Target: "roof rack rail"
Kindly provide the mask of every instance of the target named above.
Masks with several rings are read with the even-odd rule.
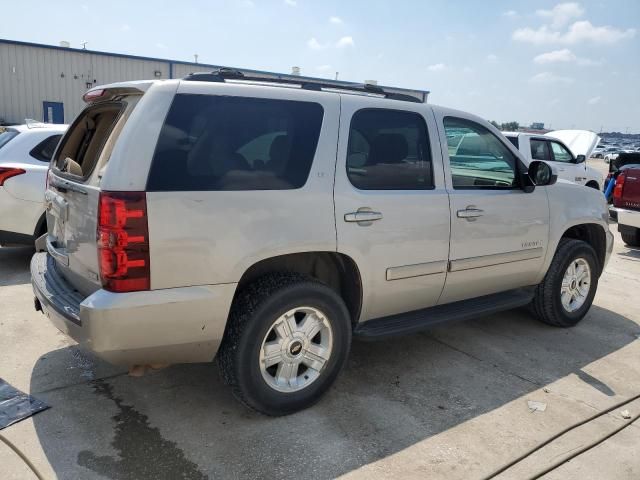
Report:
[[[326,89],[366,94],[379,95],[389,99],[420,103],[426,103],[429,91],[416,90],[393,87],[385,87],[367,83],[362,84],[351,82],[331,80],[293,75],[237,69],[226,67],[221,68],[208,72],[197,72],[188,74],[183,80],[190,81],[223,82],[230,80],[235,80],[251,82],[260,82],[290,85],[298,85],[303,89],[319,91]]]

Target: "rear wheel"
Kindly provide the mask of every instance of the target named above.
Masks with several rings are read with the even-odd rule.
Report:
[[[223,377],[237,398],[248,407],[265,414],[275,416],[287,414],[306,408],[314,404],[333,383],[347,359],[351,341],[351,325],[347,308],[339,295],[327,286],[309,277],[287,274],[274,274],[259,279],[240,292],[234,302],[227,329],[218,357]]]
[[[640,246],[640,229],[636,228],[629,228],[622,232],[621,231],[621,236],[623,241],[626,245],[636,247]]]
[[[598,183],[594,181],[591,181],[586,184],[587,187],[593,188],[597,190],[600,190]]]
[[[542,322],[555,326],[568,327],[576,325],[587,313],[591,305],[596,292],[599,272],[599,266],[595,252],[591,246],[585,242],[574,239],[562,239],[557,249],[551,264],[543,281],[537,286],[534,299],[531,306],[534,313]]]

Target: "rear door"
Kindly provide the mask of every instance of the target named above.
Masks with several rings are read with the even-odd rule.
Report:
[[[61,272],[78,290],[85,294],[89,294],[100,287],[96,237],[101,171],[105,166],[117,135],[136,100],[121,98],[121,99],[97,103],[86,108],[73,123],[63,138],[53,158],[48,179],[48,188],[45,194],[45,201],[48,227],[47,250],[54,257]]]
[[[360,321],[428,307],[437,303],[445,280],[449,243],[449,199],[444,185],[440,147],[430,107],[425,105],[344,95],[342,99],[338,154],[335,178],[335,217],[338,240],[338,250],[354,259],[359,267],[363,285],[363,308]]]

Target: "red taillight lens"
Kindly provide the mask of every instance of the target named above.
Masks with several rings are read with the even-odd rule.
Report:
[[[614,188],[613,193],[614,206],[619,206],[617,203],[622,199],[625,180],[626,180],[626,172],[621,172],[616,179],[616,183]]]
[[[145,290],[150,289],[150,268],[146,198],[145,192],[101,192],[99,202],[97,241],[99,258],[100,271],[103,287],[107,290],[115,292],[125,292]]]
[[[25,169],[6,167],[0,167],[0,186],[3,186],[4,182],[8,179],[12,177],[26,173]]]

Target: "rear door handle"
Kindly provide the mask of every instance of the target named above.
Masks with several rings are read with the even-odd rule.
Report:
[[[369,209],[362,208],[358,210],[359,211],[344,214],[344,218],[345,222],[356,222],[361,225],[366,226],[371,224],[371,222],[382,219],[383,217],[382,213],[373,211]]]
[[[482,209],[475,208],[475,206],[468,206],[466,209],[458,210],[456,214],[458,218],[463,218],[472,221],[479,217],[483,216],[484,212]]]

